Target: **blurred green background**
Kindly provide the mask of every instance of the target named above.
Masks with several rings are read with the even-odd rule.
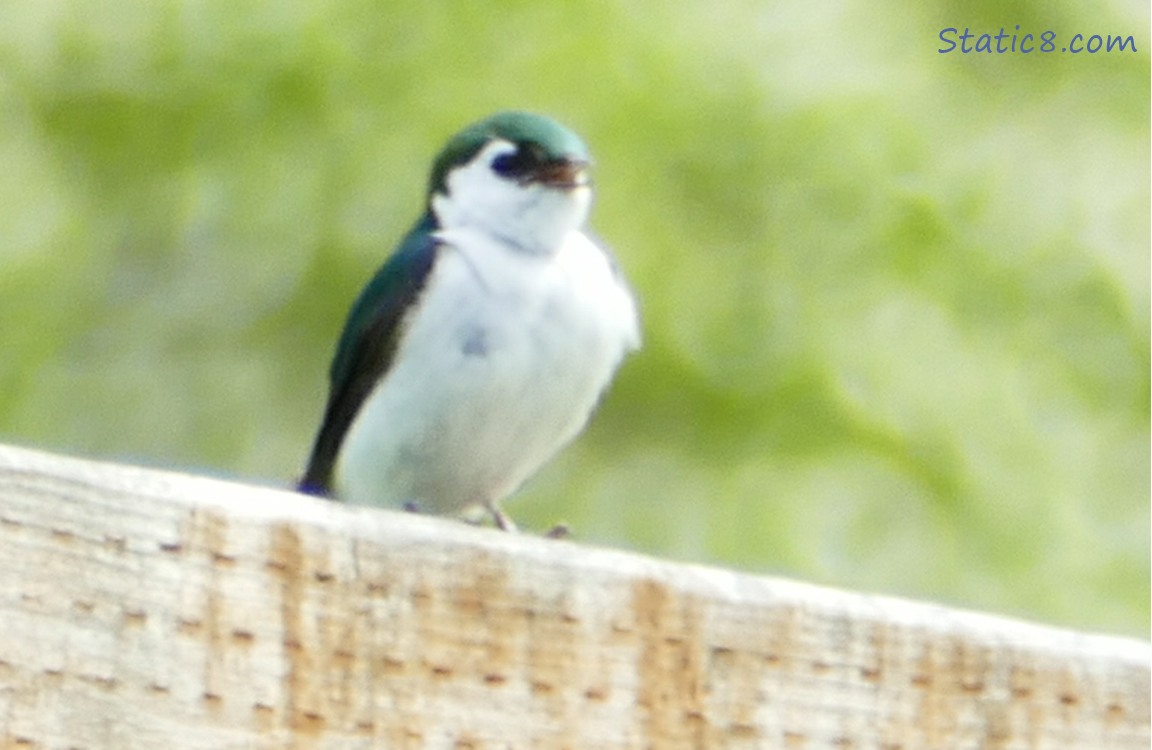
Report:
[[[430,160],[452,132],[492,111],[516,106],[553,114],[584,136],[597,158],[595,228],[612,245],[642,299],[647,346],[628,362],[588,433],[507,505],[523,524],[542,528],[566,518],[582,540],[851,588],[919,597],[1096,630],[1146,635],[1149,625],[1149,9],[1146,2],[808,3],[797,0],[713,3],[161,0],[10,0],[0,5],[0,440],[77,454],[205,472],[265,483],[287,483],[300,471],[323,407],[327,364],[349,303],[418,213]],[[1138,54],[938,54],[940,28],[1013,29],[1134,36]]]

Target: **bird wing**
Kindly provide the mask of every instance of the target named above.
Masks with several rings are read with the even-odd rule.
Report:
[[[396,251],[371,279],[353,305],[337,347],[330,371],[330,393],[322,424],[315,441],[304,476],[299,481],[298,490],[312,494],[327,495],[332,491],[332,475],[342,441],[366,398],[389,368],[398,344],[404,319],[424,287],[437,257],[439,242],[431,233],[434,227],[426,216],[407,236]]]

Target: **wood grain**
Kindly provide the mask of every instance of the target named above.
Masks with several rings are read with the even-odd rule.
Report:
[[[456,522],[343,506],[291,493],[192,476],[93,462],[0,446],[0,748],[213,750],[236,748],[576,749],[749,748],[884,750],[1147,749],[1151,647],[1143,641],[1090,635],[940,607],[647,558],[639,555],[468,527]]]

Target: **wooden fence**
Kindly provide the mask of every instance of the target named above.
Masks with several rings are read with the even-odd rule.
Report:
[[[1144,641],[1091,635],[925,604],[852,593],[539,538],[500,533],[445,520],[343,506],[271,489],[0,447],[0,747],[24,750],[185,750],[247,748],[571,749],[758,748],[861,750],[1148,749],[1151,645]]]

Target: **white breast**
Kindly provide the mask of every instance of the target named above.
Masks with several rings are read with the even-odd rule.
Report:
[[[569,233],[554,255],[535,255],[508,249],[485,232],[464,228],[439,232],[444,245],[415,312],[403,333],[390,370],[369,397],[346,436],[336,469],[336,493],[351,503],[398,506],[411,500],[434,512],[452,512],[477,503],[495,503],[509,494],[581,431],[626,352],[639,346],[639,328],[634,301],[605,254],[580,232]]]

